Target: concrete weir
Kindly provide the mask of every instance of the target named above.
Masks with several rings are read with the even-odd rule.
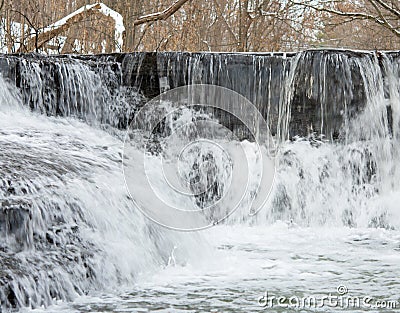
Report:
[[[96,120],[123,129],[133,117],[136,110],[146,102],[166,90],[190,84],[212,84],[228,88],[241,94],[255,104],[268,123],[273,135],[279,135],[280,139],[322,135],[329,140],[339,140],[346,137],[346,122],[355,117],[364,107],[366,99],[364,84],[367,78],[365,70],[373,66],[380,69],[375,78],[385,84],[390,65],[398,70],[400,60],[400,52],[378,52],[338,50],[310,50],[297,53],[198,53],[176,52],[152,52],[98,55],[68,55],[44,56],[33,54],[0,56],[0,65],[1,73],[10,80],[21,90],[25,104],[51,115],[77,115],[84,118],[92,110],[97,111]],[[79,84],[79,67],[91,70],[108,90],[95,91],[126,99],[125,108],[100,99],[101,112],[96,108],[91,109],[86,106],[82,88]],[[240,121],[222,111],[217,114],[219,120],[231,129],[240,128]],[[388,105],[388,121],[392,120],[392,108]],[[104,112],[110,110],[114,112],[113,119]],[[74,85],[75,93],[65,88]],[[384,97],[389,98],[391,93],[387,92]]]

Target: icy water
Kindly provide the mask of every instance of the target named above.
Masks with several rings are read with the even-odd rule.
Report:
[[[231,226],[218,226],[203,233],[213,248],[212,254],[206,257],[190,260],[183,266],[177,264],[173,261],[166,267],[144,275],[133,285],[125,290],[110,294],[98,294],[94,296],[78,298],[73,304],[60,303],[47,309],[51,312],[254,312],[292,312],[296,309],[302,312],[337,312],[343,310],[347,312],[400,312],[399,296],[400,284],[400,233],[396,231],[377,229],[325,228],[304,228],[281,222],[268,227]],[[323,308],[321,300],[324,296],[339,296],[338,287],[347,288],[342,307],[338,304],[338,300],[325,300]],[[259,300],[267,291],[270,296],[287,298],[279,306],[276,299],[274,305],[265,307],[265,302]],[[317,306],[300,306],[304,297],[316,297]],[[360,304],[346,300],[346,296],[360,299]],[[368,297],[364,305],[363,301],[364,297]],[[43,312],[39,309],[32,312]]]

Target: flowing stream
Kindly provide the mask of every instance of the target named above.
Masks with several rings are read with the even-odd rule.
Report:
[[[42,59],[18,59],[18,77],[14,81],[14,57],[0,66],[0,311],[45,312],[291,312],[295,309],[301,312],[400,312],[400,169],[400,62],[391,55],[368,53],[358,58],[335,52],[315,61],[309,51],[289,57],[253,56],[252,63],[254,73],[241,86],[239,73],[235,78],[224,70],[227,60],[222,56],[198,55],[187,60],[185,56],[160,55],[157,61],[160,69],[170,68],[160,79],[160,89],[170,90],[182,83],[179,70],[183,65],[187,74],[183,82],[216,84],[236,90],[260,108],[266,98],[268,105],[261,110],[271,131],[276,148],[274,183],[268,200],[256,214],[250,210],[252,200],[261,189],[257,189],[257,144],[233,123],[225,131],[233,130],[230,135],[214,141],[215,145],[187,148],[179,164],[180,177],[188,182],[196,196],[183,197],[163,181],[163,162],[181,151],[175,141],[164,144],[163,138],[171,139],[173,133],[184,125],[186,141],[199,121],[226,122],[226,118],[212,116],[215,112],[183,109],[164,123],[151,147],[145,146],[142,132],[130,132],[129,155],[124,144],[127,124],[145,100],[140,88],[126,86],[122,69],[112,63],[72,59],[53,59],[49,71]],[[166,216],[163,220],[180,225],[216,225],[200,231],[176,231],[162,226],[147,218],[140,205],[163,212],[163,203],[184,207],[191,214]],[[318,125],[306,125],[308,135],[295,135],[302,123],[296,120],[301,83],[307,92],[305,96],[318,104]],[[249,173],[248,191],[244,191],[240,175],[233,174],[239,150],[243,150],[249,164],[237,167]],[[327,303],[322,304],[317,300],[330,295],[361,299],[359,304]],[[155,208],[154,197],[143,187],[145,179],[150,179],[162,203]],[[307,297],[317,298],[316,306],[298,304]],[[219,202],[213,211],[204,210],[211,202]],[[238,207],[232,200],[238,194],[243,196]],[[130,185],[137,188],[141,201],[129,189]],[[141,63],[139,56],[130,55],[131,62]],[[143,173],[143,155],[147,162]],[[162,111],[169,106],[164,101]]]

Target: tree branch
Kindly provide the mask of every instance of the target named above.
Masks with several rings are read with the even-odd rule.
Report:
[[[238,42],[238,39],[234,32],[233,32],[231,27],[226,19],[218,2],[214,0],[214,4],[216,5],[217,15],[218,13],[220,17],[221,15],[222,20],[225,25],[227,30],[231,36],[234,41]]]
[[[347,17],[351,17],[353,19],[369,20],[374,22],[386,28],[398,37],[400,37],[400,30],[395,27],[388,22],[385,18],[383,19],[379,16],[375,16],[367,13],[361,12],[345,12],[337,10],[324,7],[321,7],[314,5],[306,3],[296,2],[292,2],[295,4],[301,6],[310,8],[317,11],[322,12],[333,14],[339,16]]]
[[[377,12],[380,18],[384,24],[383,26],[384,26],[389,29],[395,29],[395,28],[387,19],[383,14],[383,13],[379,7],[378,4],[375,3],[374,0],[368,0],[375,9]],[[377,2],[379,2],[378,0]]]
[[[375,0],[376,2],[393,14],[399,18],[400,18],[400,11],[398,10],[397,10],[386,3],[384,1],[380,0]]]
[[[17,10],[11,10],[9,11],[14,12],[22,16],[27,22],[31,28],[35,31],[35,35],[30,42],[30,46],[31,50],[33,45],[35,49],[35,52],[38,52],[39,49],[38,44],[38,39],[37,37],[38,33],[38,29],[32,22],[28,17],[27,15]],[[22,48],[26,51],[30,51],[28,49],[28,45],[26,44],[21,43],[20,47],[17,51],[18,53],[21,52]],[[21,30],[24,32],[24,29]]]
[[[186,2],[191,1],[189,0],[178,0],[165,10],[159,12],[146,15],[140,17],[134,21],[133,20],[133,25],[135,26],[150,22],[158,21],[159,20],[163,20],[167,19],[182,7]]]

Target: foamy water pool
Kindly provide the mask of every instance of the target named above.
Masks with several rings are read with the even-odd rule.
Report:
[[[79,298],[71,304],[60,303],[45,310],[37,309],[30,312],[230,312],[291,312],[295,310],[302,312],[336,312],[340,311],[353,312],[396,312],[400,310],[400,231],[380,229],[320,228],[302,228],[281,222],[271,226],[217,226],[205,232],[206,236],[213,249],[207,257],[191,260],[183,265],[179,265],[179,260],[172,258],[170,264],[151,275],[147,273],[129,288],[108,294],[93,294]],[[309,301],[316,298],[316,304]]]

